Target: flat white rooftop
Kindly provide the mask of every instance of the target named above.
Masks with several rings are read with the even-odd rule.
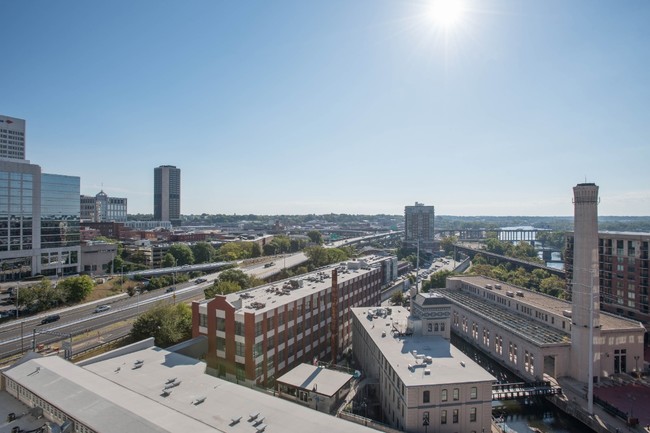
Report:
[[[277,382],[303,389],[307,389],[322,395],[330,397],[334,395],[352,379],[352,375],[308,364],[301,364],[277,379]]]
[[[318,271],[281,281],[226,295],[226,299],[231,304],[236,306],[241,298],[242,306],[236,310],[239,312],[252,312],[259,314],[273,310],[282,305],[292,303],[309,295],[331,288],[332,284],[331,276],[334,269],[339,269],[337,276],[339,284],[362,276],[381,266],[381,262],[387,257],[377,256],[368,256],[358,260],[358,262],[367,264],[367,266],[360,266],[358,270],[348,266],[334,265],[323,268]],[[294,288],[289,288],[289,280],[301,281],[302,287]],[[209,301],[206,301],[202,303],[203,307]],[[354,263],[352,260],[346,263]]]
[[[405,308],[392,308],[391,314],[384,317],[371,317],[368,313],[369,308],[351,308],[353,313],[406,386],[435,385],[472,383],[488,381],[493,382],[497,379],[455,347],[447,340],[438,336],[424,336],[415,334],[408,336],[398,336],[394,329],[405,329],[409,313]],[[425,361],[429,355],[433,361],[429,364]],[[415,350],[419,358],[414,355]]]

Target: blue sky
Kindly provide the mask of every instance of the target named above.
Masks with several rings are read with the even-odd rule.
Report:
[[[417,201],[436,206],[438,215],[572,215],[572,186],[586,180],[601,185],[600,215],[650,215],[650,2],[643,0],[611,1],[589,0],[580,1],[464,0],[464,13],[454,27],[443,28],[429,16],[430,1],[370,0],[286,1],[41,1],[3,0],[0,4],[0,39],[4,41],[0,66],[0,114],[27,119],[27,158],[47,172],[80,176],[82,193],[95,195],[102,187],[109,195],[128,197],[130,213],[153,213],[153,168],[168,163],[182,169],[182,213],[244,214],[375,213],[402,214],[404,205]]]

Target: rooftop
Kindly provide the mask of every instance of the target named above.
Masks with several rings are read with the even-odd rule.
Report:
[[[379,268],[382,261],[387,260],[384,256],[370,255],[357,260],[322,268],[317,271],[287,280],[281,281],[226,295],[226,300],[240,312],[252,312],[259,314],[276,309],[278,306],[292,303],[309,295],[331,288],[331,277],[333,269],[338,269],[337,276],[339,284],[365,275],[375,269]],[[237,308],[239,304],[241,299],[241,306]],[[210,301],[204,301],[203,305]]]
[[[313,390],[319,394],[330,397],[334,395],[352,379],[352,375],[308,364],[301,364],[277,379],[277,382],[303,389]]]
[[[563,312],[572,310],[572,303],[551,296],[482,276],[462,276],[460,277],[449,277],[452,279],[458,279],[482,287],[489,285],[501,284],[501,290],[494,290],[494,293],[500,294],[505,296],[508,291],[515,293],[522,292],[524,296],[512,298],[521,305],[524,305],[558,315],[563,317]],[[606,331],[610,330],[635,329],[643,327],[638,321],[621,317],[600,310],[600,318],[601,330]],[[509,313],[519,317],[528,317],[526,316],[520,316],[515,313]],[[479,299],[471,295],[465,295],[475,299]],[[439,291],[446,295],[448,291]],[[497,307],[500,310],[506,310],[505,308]]]
[[[413,334],[406,336],[392,331],[406,328],[409,312],[403,308],[392,308],[391,313],[384,316],[380,315],[371,315],[368,308],[352,308],[351,310],[405,385],[412,386],[472,383],[487,381],[497,381],[494,377],[455,347],[447,340],[438,336],[425,336]]]
[[[206,363],[153,346],[129,353],[117,350],[114,357],[103,357],[96,362],[80,367],[57,357],[34,359],[12,368],[5,373],[39,394],[44,400],[52,402],[80,421],[101,432],[201,432],[256,433],[262,424],[275,431],[290,433],[343,431],[357,433],[373,431],[363,426],[345,421],[262,392],[204,374]],[[254,414],[259,422],[254,422],[251,418]]]

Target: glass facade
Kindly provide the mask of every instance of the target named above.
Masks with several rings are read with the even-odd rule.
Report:
[[[42,174],[41,181],[41,249],[79,246],[80,242],[80,178],[76,177],[50,174]]]
[[[34,179],[31,173],[10,172],[0,171],[0,251],[12,251],[31,250],[33,246],[32,232],[33,222],[32,216],[33,204]]]

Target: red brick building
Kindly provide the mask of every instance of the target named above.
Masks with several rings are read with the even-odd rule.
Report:
[[[376,306],[380,305],[380,294],[385,282],[396,275],[394,258],[382,258],[372,257],[345,265],[329,267],[318,272],[301,276],[297,279],[278,282],[228,295],[218,295],[211,301],[193,302],[193,337],[204,335],[208,337],[208,351],[206,359],[210,373],[252,383],[271,384],[274,379],[300,363],[324,359],[340,359],[351,344],[351,329],[352,319],[350,307]]]

